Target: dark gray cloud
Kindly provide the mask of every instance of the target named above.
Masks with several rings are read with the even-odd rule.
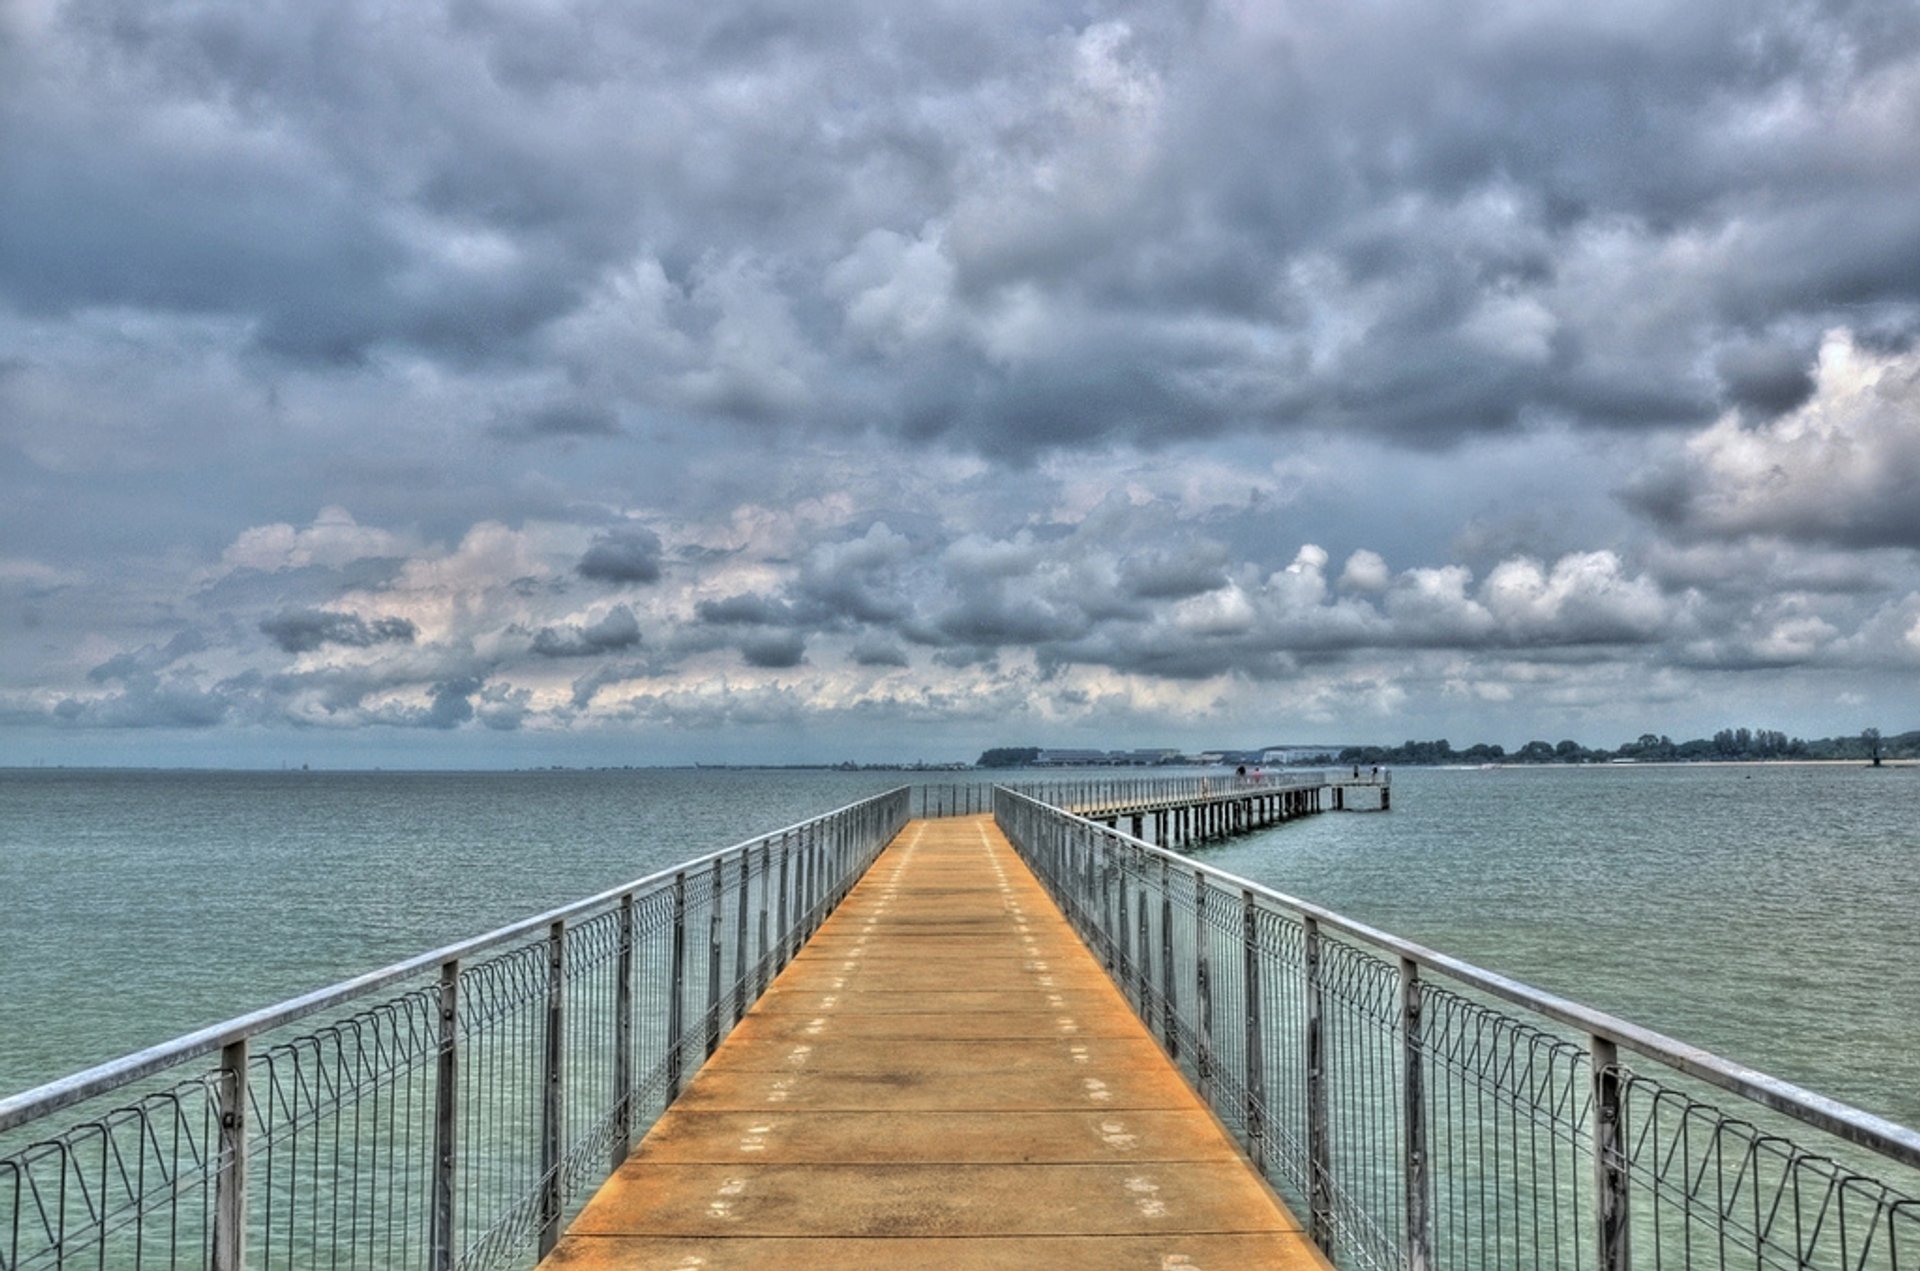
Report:
[[[613,411],[605,405],[576,402],[556,402],[522,413],[503,416],[487,428],[490,434],[503,440],[518,441],[613,436],[620,431],[619,421]]]
[[[500,435],[617,442],[622,418],[852,426],[1011,454],[1118,439],[1145,442],[1311,426],[1383,430],[1428,444],[1550,417],[1622,427],[1704,421],[1725,404],[1779,412],[1803,389],[1790,353],[1822,326],[1874,312],[1911,334],[1920,297],[1920,158],[1886,122],[1913,108],[1920,20],[1900,5],[1657,4],[1611,22],[1576,4],[1368,10],[1053,4],[984,16],[921,10],[872,23],[858,5],[828,5],[801,21],[735,6],[695,20],[656,3],[621,10],[582,0],[532,14],[475,0],[419,6],[397,22],[348,6],[319,17],[287,3],[171,7],[87,0],[15,35],[0,287],[23,311],[57,318],[100,305],[239,320],[258,345],[323,366],[365,366],[377,349],[407,349],[459,374],[565,372],[528,409],[495,413]],[[189,139],[163,121],[199,110],[206,126]]]
[[[785,626],[793,625],[797,617],[794,606],[784,601],[753,593],[744,593],[715,600],[703,600],[696,605],[696,614],[700,621],[717,626],[746,625]]]
[[[1177,600],[1214,590],[1225,581],[1226,551],[1220,545],[1203,541],[1186,545],[1178,555],[1166,549],[1153,549],[1128,557],[1120,565],[1120,581],[1125,590],[1134,597],[1149,600]]]
[[[416,718],[420,726],[443,730],[453,729],[473,718],[475,713],[471,697],[483,687],[478,679],[469,678],[432,685],[430,693],[430,703],[425,712]]]
[[[433,0],[406,7],[76,0],[0,11],[0,624],[0,719],[95,725],[462,728],[540,737],[614,721],[632,728],[1045,718],[1107,723],[1261,710],[1333,720],[1741,701],[1763,677],[1804,675],[1803,704],[1870,692],[1920,657],[1916,340],[1920,340],[1920,10],[1902,2],[1581,4],[1181,5],[1158,0],[897,9]]]
[[[1816,388],[1812,372],[1813,350],[1803,341],[1800,345],[1775,340],[1725,346],[1716,354],[1715,369],[1732,404],[1765,419],[1777,416],[1804,404]]]
[[[631,679],[644,678],[649,672],[645,664],[634,662],[610,662],[599,665],[572,681],[570,701],[574,709],[584,711],[592,706],[598,693],[607,686]]]
[[[661,575],[662,545],[658,536],[644,527],[624,527],[597,538],[578,562],[577,569],[581,576],[599,581],[618,583],[650,583],[658,581]]]
[[[157,676],[148,672],[127,677],[119,691],[105,696],[84,699],[70,696],[55,703],[50,716],[61,724],[93,728],[147,728],[208,729],[227,722],[233,703],[219,688],[206,689],[193,677],[181,675]]]
[[[856,642],[850,654],[857,665],[864,667],[908,668],[910,661],[905,651],[896,644],[882,639],[867,638]]]
[[[749,632],[740,641],[741,655],[749,666],[767,669],[784,669],[796,667],[803,662],[806,650],[805,639],[796,632]]]
[[[116,680],[130,682],[142,676],[149,676],[186,656],[203,651],[209,646],[201,631],[190,629],[176,634],[162,646],[148,645],[136,650],[120,653],[93,667],[86,673],[89,682],[102,683]]]
[[[596,622],[585,625],[571,624],[543,627],[536,633],[532,645],[532,652],[548,658],[581,657],[633,648],[641,642],[641,631],[636,617],[630,607],[622,605],[614,608]]]
[[[259,622],[259,630],[287,653],[311,652],[329,644],[347,647],[364,648],[383,643],[414,641],[418,628],[408,619],[396,617],[378,618],[370,622],[357,614],[315,609],[294,609],[271,615]]]

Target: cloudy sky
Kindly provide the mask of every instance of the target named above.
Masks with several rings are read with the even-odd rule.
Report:
[[[870,0],[0,0],[0,761],[428,765],[971,757],[985,744],[1186,745],[1397,739],[1618,741],[1746,724],[1811,735],[1920,726],[1920,15],[1912,1],[1192,0],[875,3]]]

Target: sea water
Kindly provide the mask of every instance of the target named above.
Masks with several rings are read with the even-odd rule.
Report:
[[[1200,850],[1206,862],[1907,1124],[1920,1124],[1920,769],[1825,765],[1550,767],[1395,771],[1392,813],[1319,816]]]
[[[17,770],[0,774],[0,1093],[12,1092],[322,984],[497,926],[903,783],[908,774],[805,771],[660,770],[481,773],[240,773]],[[1910,1124],[1920,1116],[1920,770],[1731,766],[1397,771],[1392,813],[1324,815],[1198,849],[1207,862]]]

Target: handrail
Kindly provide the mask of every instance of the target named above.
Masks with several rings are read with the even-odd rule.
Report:
[[[4,1098],[0,1098],[0,1134],[35,1119],[221,1049],[235,1041],[297,1021],[395,983],[436,970],[443,965],[535,933],[636,892],[667,884],[678,874],[689,873],[875,801],[903,794],[909,787],[901,787],[768,833],[763,834],[498,928],[232,1018]]]
[[[549,1253],[585,1189],[620,1165],[637,1135],[669,1104],[909,818],[911,791],[903,786],[587,897],[236,1017],[0,1101],[0,1271],[99,1262],[163,1246],[220,1271],[358,1262],[478,1271]]]
[[[1899,1250],[1920,1249],[1920,1133],[1612,1015],[1459,959],[1003,787],[994,794],[996,820],[1175,1062],[1305,1223],[1314,1241],[1342,1266],[1592,1266],[1608,1271],[1658,1264],[1690,1265],[1699,1246],[1752,1253],[1756,1266],[1900,1268]],[[1807,1147],[1794,1121],[1825,1136]]]
[[[1209,876],[1235,892],[1243,892],[1315,920],[1322,928],[1341,932],[1495,997],[1620,1046],[1914,1168],[1920,1168],[1920,1132],[1626,1020],[1401,937],[1322,906],[1255,882],[1003,787],[1010,797],[1028,802],[1093,831],[1123,840],[1129,847],[1178,864],[1184,873]]]
[[[1091,776],[919,784],[918,807],[921,816],[966,815],[991,812],[993,790],[1001,786],[1041,799],[1066,798],[1064,805],[1077,810],[1123,811],[1138,806],[1207,801],[1219,801],[1320,787],[1389,789],[1392,775],[1385,771],[1370,775],[1349,776],[1345,770],[1321,771],[1278,769],[1258,777],[1224,773],[1193,774],[1178,776]]]

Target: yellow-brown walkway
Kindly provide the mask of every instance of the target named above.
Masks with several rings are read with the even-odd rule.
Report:
[[[911,822],[572,1226],[544,1267],[724,1271],[731,1268],[1146,1268],[1324,1268],[1325,1263],[1177,1073],[988,817]]]

